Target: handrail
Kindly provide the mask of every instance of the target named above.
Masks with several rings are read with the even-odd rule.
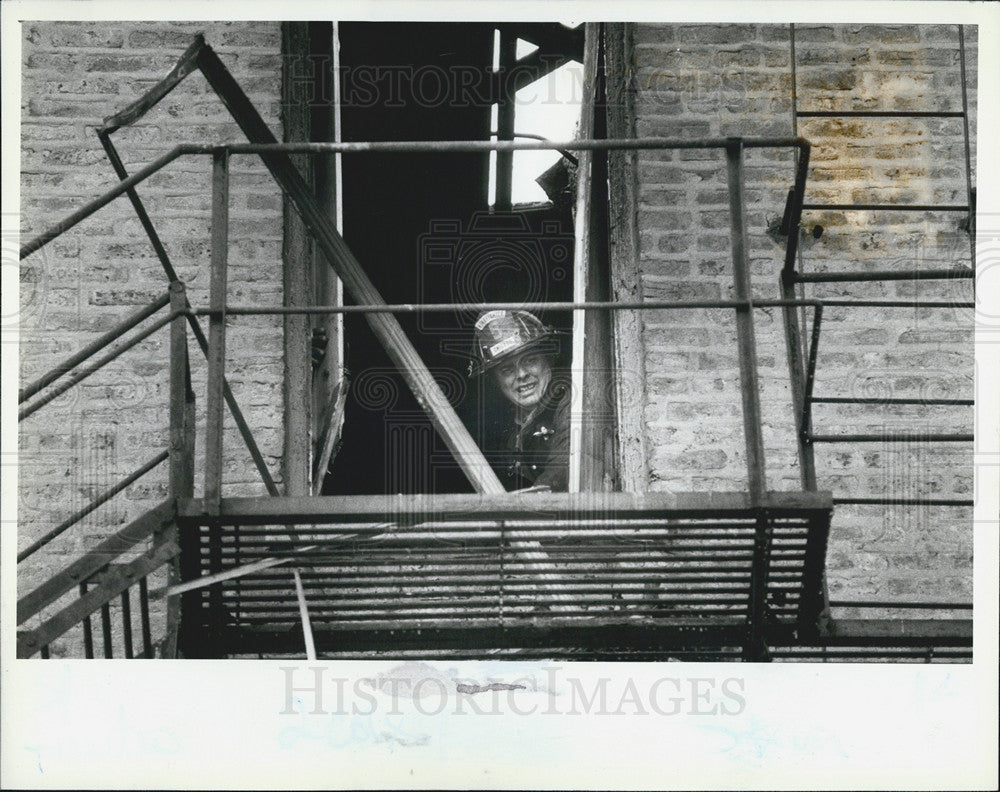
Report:
[[[254,143],[236,143],[223,146],[232,154],[266,153],[271,152],[310,154],[379,153],[470,153],[500,151],[542,150],[595,151],[607,150],[694,149],[725,149],[734,139],[723,137],[691,138],[646,137],[612,139],[581,139],[566,141],[493,141],[475,140],[322,142]],[[809,151],[812,145],[803,137],[739,137],[744,148],[796,148]]]
[[[23,420],[100,369],[168,324],[179,315],[186,315],[188,311],[174,311],[158,320],[155,323],[99,359],[90,366],[77,372],[61,385],[55,388],[36,401],[20,410],[18,417],[19,422]]]
[[[924,602],[914,602],[868,601],[831,600],[829,606],[833,607],[878,608],[898,608],[948,610],[973,610],[973,603],[957,602],[942,602],[938,601]]]
[[[34,238],[20,248],[19,259],[24,259],[180,157],[187,155],[205,155],[224,150],[230,154],[297,153],[312,155],[346,153],[381,153],[400,152],[423,153],[452,153],[529,150],[639,150],[665,148],[687,149],[726,148],[729,138],[682,139],[647,137],[616,140],[596,139],[562,142],[536,141],[392,141],[337,143],[213,144],[179,144],[158,159],[123,180],[103,194]],[[810,144],[803,138],[743,138],[743,148],[772,148],[795,147],[804,153],[802,159],[807,167]],[[800,164],[799,171],[805,170]]]
[[[97,497],[86,506],[79,510],[51,531],[18,553],[16,560],[19,563],[27,558],[56,538],[68,529],[147,473],[169,458],[169,452],[165,450],[161,452],[121,481]]]
[[[592,301],[572,302],[474,303],[415,303],[356,306],[326,305],[298,306],[226,306],[226,315],[266,315],[388,313],[411,313],[464,311],[513,310],[544,311],[597,310],[645,310],[724,309],[790,307],[873,307],[912,308],[975,308],[975,302],[900,300],[859,301],[805,298],[806,299],[661,301],[638,301],[606,302]],[[192,315],[201,316],[216,313],[215,308],[191,308]]]
[[[329,305],[297,306],[226,306],[225,313],[240,315],[374,313],[412,313],[462,311],[521,310],[534,311],[684,309],[736,309],[748,307],[779,307],[789,305],[819,307],[823,301],[818,299],[796,300],[753,300],[652,301],[634,301],[524,302],[520,303],[506,302],[426,303],[353,306]],[[210,308],[191,308],[194,315],[210,315],[216,311]]]
[[[29,398],[81,363],[88,359],[115,340],[169,303],[169,294],[165,294],[133,314],[121,323],[79,351],[51,369],[44,375],[23,388],[19,392],[18,403],[22,403]]]

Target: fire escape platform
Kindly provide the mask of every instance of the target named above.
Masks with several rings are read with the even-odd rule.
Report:
[[[199,575],[217,582],[186,595],[185,629],[198,629],[196,644],[217,655],[294,652],[301,644],[300,613],[288,568],[300,572],[317,649],[321,652],[428,651],[562,652],[599,656],[612,652],[713,651],[726,646],[745,655],[754,640],[776,644],[815,634],[823,605],[822,574],[832,506],[830,493],[774,491],[755,504],[748,493],[621,493],[224,498],[216,505],[199,498],[179,503],[180,532],[198,541]]]

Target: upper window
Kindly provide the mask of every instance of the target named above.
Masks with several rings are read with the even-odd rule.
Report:
[[[515,91],[512,110],[514,138],[522,140],[538,139],[556,141],[567,141],[573,139],[578,128],[583,94],[583,66],[574,58]],[[512,158],[511,201],[513,205],[536,204],[550,200],[536,180],[563,156],[556,150],[515,151]],[[517,37],[514,68],[523,67],[530,56],[540,57],[538,45]],[[490,157],[488,204],[492,207],[496,206],[497,173],[498,159],[495,152]],[[501,31],[494,31],[493,69],[499,72],[501,65]],[[500,106],[494,103],[491,109],[491,140],[498,140]]]

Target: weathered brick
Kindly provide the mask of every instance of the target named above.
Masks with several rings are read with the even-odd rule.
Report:
[[[920,41],[920,25],[904,25],[900,26],[888,25],[864,25],[862,26],[844,26],[841,30],[841,39],[847,43],[853,43],[860,42],[877,45],[883,47],[888,44],[901,43],[915,43]]]
[[[157,25],[155,29],[151,28],[131,30],[127,36],[128,47],[133,50],[152,49],[167,50],[176,49],[179,54],[191,44],[195,34],[195,30],[177,29]]]
[[[220,49],[234,48],[238,51],[254,48],[267,50],[272,52],[280,49],[280,31],[278,26],[267,23],[252,23],[248,25],[239,25],[223,30],[218,40]]]
[[[638,216],[638,222],[640,230],[673,231],[690,229],[694,217],[691,212],[661,209],[654,211],[639,211]]]
[[[725,27],[674,26],[676,44],[658,31],[642,39],[638,61],[646,82],[640,83],[636,99],[640,133],[672,135],[682,122],[696,135],[750,134],[789,135],[792,131],[787,26]],[[951,64],[957,53],[954,30],[947,27],[796,25],[799,109],[953,109],[958,78]],[[727,466],[742,454],[740,443],[705,431],[704,421],[735,420],[733,438],[739,438],[733,338],[714,338],[706,347],[691,343],[694,327],[733,327],[731,315],[650,316],[644,320],[647,342],[657,349],[650,357],[647,416],[656,416],[650,424],[650,486],[678,490],[686,487],[746,486],[740,476],[695,475],[683,465],[698,428],[701,449],[713,444],[729,450]],[[853,200],[961,202],[964,174],[960,130],[946,122],[900,119],[800,119],[800,132],[813,142],[808,200],[844,204]],[[888,311],[831,312],[825,317],[817,392],[831,395],[923,396],[923,398],[968,391],[968,379],[930,386],[938,374],[971,363],[971,324],[956,326],[951,316],[928,308],[904,316]],[[644,153],[640,158],[639,189],[643,189],[643,291],[688,300],[693,292],[673,285],[674,271],[665,270],[681,260],[693,269],[700,284],[712,284],[712,293],[731,296],[728,201],[722,158],[712,152],[683,151],[672,156]],[[902,211],[860,217],[851,213],[810,213],[805,232],[820,223],[825,231],[818,239],[807,236],[801,245],[807,269],[853,270],[948,266],[968,256],[968,242]],[[829,561],[831,589],[862,597],[921,590],[910,582],[928,577],[912,554],[896,556],[894,577],[886,577],[891,543],[916,542],[934,548],[934,529],[947,524],[950,542],[969,532],[958,517],[895,506],[884,514],[872,506],[836,517],[837,536],[851,536],[853,547],[838,547],[833,539]],[[938,494],[969,489],[968,461],[938,451],[900,456],[891,445],[858,451],[834,447],[816,450],[821,481],[840,490],[885,495],[893,492]],[[780,218],[792,171],[790,161],[754,151],[757,163],[770,158],[779,168],[745,168],[750,266],[757,294],[768,296],[781,258],[781,246],[761,233],[771,220]],[[757,312],[760,378],[773,462],[769,467],[796,469],[780,316]],[[944,418],[941,408],[873,405],[815,405],[814,420],[819,432],[967,431],[967,417]],[[919,296],[928,299],[956,293],[955,282],[817,283],[811,293],[829,298],[875,299]],[[675,228],[658,234],[652,214],[656,200],[670,213],[683,208],[696,216],[687,229],[680,227],[684,218],[667,215]],[[930,561],[939,580],[967,561],[944,553]],[[698,351],[697,367],[686,380],[677,374],[684,359],[671,357],[671,349]],[[661,398],[703,393],[709,404],[673,404]],[[678,206],[664,185],[688,185],[687,207]],[[656,110],[657,99],[671,106],[679,98],[684,110],[678,118]],[[885,386],[852,386],[861,374]],[[912,354],[890,351],[898,344]],[[921,47],[917,40],[943,42]],[[771,192],[754,188],[767,182]]]
[[[676,39],[675,31],[673,26],[665,25],[645,24],[635,26],[633,34],[633,39],[635,46],[652,45],[657,46],[674,43]]]
[[[668,233],[655,236],[655,249],[652,244],[645,242],[641,245],[644,255],[648,255],[651,247],[658,253],[668,255],[682,254],[688,251],[691,245],[691,238],[689,234],[674,234]]]
[[[681,41],[708,44],[738,44],[754,40],[756,31],[754,25],[703,25],[678,25],[677,30],[677,36]]]
[[[263,67],[270,51],[277,58],[281,40],[277,23],[192,24],[148,23],[37,23],[26,24],[23,42],[22,209],[28,234],[47,228],[116,181],[93,132],[103,118],[130,103],[164,75],[200,29],[214,46],[254,47]],[[43,507],[21,509],[19,529],[24,537],[36,537],[145,461],[166,442],[167,333],[161,331],[27,420],[21,433],[22,465],[34,475],[22,479],[26,501]],[[163,293],[166,278],[128,202],[120,199],[24,262],[21,372],[32,378],[120,322],[129,313]],[[191,298],[205,301],[209,204],[206,199],[210,171],[204,160],[175,162],[161,178],[148,181],[139,189],[179,272],[192,282]],[[126,166],[133,171],[160,155],[178,140],[219,140],[233,138],[238,130],[198,73],[186,79],[147,119],[114,134]],[[240,291],[243,282],[280,283],[281,206],[261,192],[263,165],[240,162],[233,165],[233,248],[258,252],[231,268],[230,284],[243,298],[272,304],[281,302],[280,289]],[[231,334],[227,348],[234,388],[246,377],[245,398],[248,420],[261,419],[257,439],[275,469],[281,449],[281,323],[267,322],[269,338],[256,333]],[[88,518],[48,553],[38,553],[38,566],[18,579],[40,582],[70,558],[165,497],[165,467],[149,475]],[[280,71],[236,74],[273,129],[281,129],[277,111]],[[260,484],[237,437],[227,444],[226,481],[244,481],[244,494],[260,494]],[[53,648],[53,654],[80,655],[79,637]],[[204,390],[204,363],[194,356],[196,387]],[[223,51],[222,59],[232,67],[244,52]],[[49,458],[54,462],[43,467],[32,463]]]
[[[32,43],[46,43],[53,47],[60,48],[122,48],[124,41],[124,33],[121,28],[100,26],[88,26],[71,24],[66,26],[60,25],[48,27],[47,35],[36,36]],[[40,28],[33,28],[28,35],[30,41],[33,33],[37,33]]]
[[[834,27],[828,26],[802,25],[798,24],[795,27],[795,38],[797,46],[799,42],[830,42],[837,38]]]

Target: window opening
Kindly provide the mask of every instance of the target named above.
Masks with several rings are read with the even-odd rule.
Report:
[[[513,134],[515,138],[534,138],[561,141],[572,139],[578,132],[583,92],[583,64],[574,58],[517,90],[513,99]],[[559,162],[562,155],[555,150],[512,152],[511,204],[515,206],[545,203],[551,199],[538,182],[539,178]],[[497,209],[497,172],[499,159],[496,152],[491,152],[489,160],[488,204],[491,209]],[[515,44],[516,68],[527,57],[540,51],[538,46],[522,38],[517,38]],[[492,68],[496,74],[501,68],[501,30],[494,29]],[[491,107],[491,142],[499,139],[500,104],[494,102]]]
[[[519,59],[523,58],[539,49],[538,46],[519,37],[516,41],[516,57]]]
[[[564,141],[573,139],[578,132],[583,91],[583,65],[574,59],[560,67],[544,78],[526,86],[515,94],[515,136],[542,135],[551,140]],[[549,197],[538,182],[538,178],[558,162],[562,155],[554,150],[513,152],[512,201],[514,205],[544,202]]]

